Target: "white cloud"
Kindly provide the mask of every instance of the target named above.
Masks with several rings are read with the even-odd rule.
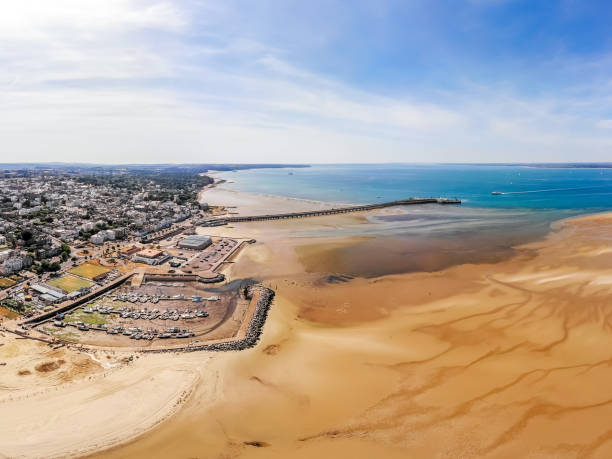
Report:
[[[132,0],[21,0],[4,2],[0,8],[0,38],[34,40],[45,38],[53,39],[58,35],[68,32],[88,36],[99,32],[110,33],[127,29],[140,28],[148,28],[177,30],[186,24],[182,15],[169,1],[159,1],[151,3],[139,2]]]
[[[610,104],[610,87],[583,85],[577,94],[544,93],[527,97],[510,90],[493,87],[467,87],[453,92],[424,95],[407,91],[402,97],[363,90],[295,64],[299,60],[278,43],[263,43],[250,35],[241,36],[239,23],[224,32],[218,21],[232,21],[231,12],[222,5],[196,1],[183,2],[131,0],[10,1],[0,8],[0,60],[4,67],[0,79],[0,161],[182,162],[233,161],[295,162],[440,161],[501,161],[558,160],[560,154],[569,155],[581,150],[582,160],[604,160],[612,143],[609,133],[596,127],[612,127],[600,114]]]

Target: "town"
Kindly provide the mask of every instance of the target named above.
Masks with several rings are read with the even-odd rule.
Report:
[[[221,272],[225,264],[252,240],[210,236],[198,233],[198,226],[227,214],[224,209],[200,202],[200,191],[214,182],[210,177],[197,173],[143,172],[115,169],[102,173],[51,169],[39,171],[4,171],[0,177],[0,314],[19,325],[19,333],[59,342],[123,348],[139,340],[139,345],[159,350],[151,341],[163,342],[163,347],[182,346],[185,339],[190,338],[190,345],[201,341],[225,340],[236,336],[246,318],[254,316],[256,305],[251,308],[252,286],[238,283],[230,288],[220,288],[226,279]]]

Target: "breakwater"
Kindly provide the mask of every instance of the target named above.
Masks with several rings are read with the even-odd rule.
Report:
[[[366,211],[397,206],[428,204],[440,204],[447,205],[452,204],[457,205],[461,204],[461,200],[457,199],[441,198],[410,198],[408,199],[372,204],[318,210],[288,213],[247,216],[235,216],[216,219],[212,219],[199,223],[203,226],[217,226],[237,222],[248,222],[300,218],[330,215]]]

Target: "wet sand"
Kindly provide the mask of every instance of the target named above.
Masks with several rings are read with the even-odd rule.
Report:
[[[238,273],[266,266],[269,282],[277,286],[279,294],[259,347],[243,353],[213,357],[206,372],[208,377],[178,416],[127,446],[104,453],[103,457],[608,457],[612,452],[612,435],[605,421],[612,412],[612,393],[607,382],[612,375],[612,306],[612,251],[609,247],[612,224],[612,214],[576,219],[545,240],[519,248],[515,257],[498,263],[455,266],[441,271],[329,282],[329,276],[315,273],[286,276],[301,262],[297,252],[279,248],[243,253],[244,262],[233,267]]]
[[[206,202],[210,205],[222,205],[226,207],[230,213],[238,215],[258,215],[276,213],[305,211],[331,208],[340,203],[335,204],[317,201],[284,197],[278,196],[244,192],[240,192],[223,188],[222,183],[221,185],[208,188],[201,194],[200,199]]]
[[[226,272],[233,278],[255,277],[279,291],[258,346],[242,352],[181,354],[142,357],[112,371],[112,383],[99,375],[59,390],[0,405],[3,415],[18,420],[5,427],[11,436],[0,430],[1,455],[22,450],[26,456],[66,455],[123,444],[97,453],[95,457],[299,458],[324,457],[609,457],[612,453],[612,433],[606,421],[612,413],[612,301],[612,213],[569,220],[543,240],[515,248],[510,256],[492,263],[453,264],[433,272],[418,272],[359,278],[340,270],[328,256],[328,249],[357,250],[369,237],[332,232],[354,225],[369,224],[362,215],[326,217],[296,222],[255,223],[204,229],[208,233],[255,237],[258,242],[239,254]],[[41,439],[60,438],[63,431],[71,432],[67,440],[29,443],[35,437],[22,435],[34,417],[45,432]],[[121,422],[95,422],[98,397],[109,397],[104,405],[106,419],[114,414]],[[133,417],[124,401],[136,397],[137,408]],[[62,391],[75,390],[74,403]],[[317,252],[317,243],[331,244]],[[385,258],[383,250],[372,262]],[[152,380],[159,376],[163,389]]]

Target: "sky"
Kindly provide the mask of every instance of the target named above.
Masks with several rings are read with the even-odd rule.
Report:
[[[245,162],[286,163],[612,161],[612,4],[606,0],[298,0],[0,0],[0,162],[181,163]]]

